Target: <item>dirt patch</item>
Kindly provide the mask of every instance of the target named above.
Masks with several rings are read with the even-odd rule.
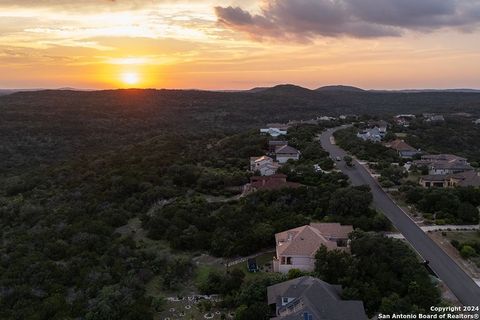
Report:
[[[480,279],[480,270],[473,262],[463,259],[460,255],[458,251],[450,242],[446,237],[442,235],[442,232],[438,231],[436,232],[427,232],[427,235],[439,245],[451,258],[455,260],[460,267],[471,277],[475,280]]]

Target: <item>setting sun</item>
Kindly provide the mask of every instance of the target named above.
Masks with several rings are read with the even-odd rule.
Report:
[[[128,73],[124,73],[121,75],[121,79],[124,84],[130,85],[134,85],[139,83],[140,79],[139,75],[136,73],[130,72]]]

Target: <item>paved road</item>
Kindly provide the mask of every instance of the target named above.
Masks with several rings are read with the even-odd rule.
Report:
[[[480,287],[439,247],[414,223],[407,214],[394,203],[391,199],[380,187],[363,166],[356,161],[354,167],[347,167],[343,160],[341,161],[336,161],[338,168],[344,173],[348,175],[353,185],[370,185],[373,195],[373,204],[379,211],[383,212],[386,216],[423,258],[429,261],[429,265],[434,272],[438,275],[457,297],[461,303],[467,306],[476,306],[480,305]],[[334,157],[338,156],[342,158],[346,155],[346,152],[332,143],[331,134],[342,127],[326,130],[321,136],[320,140],[323,148]]]

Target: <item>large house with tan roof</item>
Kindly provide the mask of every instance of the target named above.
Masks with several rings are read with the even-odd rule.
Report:
[[[273,268],[275,272],[287,273],[290,269],[299,269],[305,271],[313,271],[315,264],[315,255],[321,246],[325,246],[329,250],[348,250],[348,235],[353,231],[353,227],[348,225],[343,226],[338,223],[313,223],[275,234],[276,246],[276,256],[273,261]]]
[[[415,160],[414,163],[417,166],[426,166],[428,169],[430,175],[442,175],[455,174],[475,170],[468,162],[465,158],[450,154],[439,154],[437,155],[423,155],[420,160]]]
[[[398,139],[385,143],[385,146],[394,150],[397,151],[399,156],[406,159],[412,158],[418,154],[422,153],[421,152],[413,147],[407,144],[404,140]]]
[[[480,177],[479,173],[473,170],[468,171],[454,174],[446,175],[428,175],[420,177],[419,184],[426,188],[435,187],[443,188],[454,187],[465,187],[469,186],[476,187],[480,187]]]

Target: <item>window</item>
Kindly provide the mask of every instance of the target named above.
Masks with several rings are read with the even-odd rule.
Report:
[[[340,247],[347,247],[348,242],[347,241],[346,239],[338,239],[337,242],[337,246]]]
[[[286,260],[287,258],[286,263],[287,265],[291,265],[292,264],[291,259],[291,257],[287,257]]]

